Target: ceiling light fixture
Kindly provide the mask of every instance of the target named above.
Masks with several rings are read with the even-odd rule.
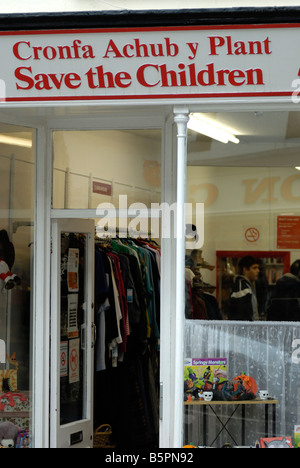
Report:
[[[300,167],[296,167],[294,168],[300,171]]]
[[[227,144],[229,141],[233,143],[238,144],[240,141],[234,134],[232,130],[222,125],[217,122],[207,118],[201,114],[190,113],[190,119],[188,123],[188,128],[191,130],[204,135],[221,142]]]
[[[17,146],[27,148],[32,148],[33,145],[32,140],[26,139],[24,138],[12,137],[5,135],[0,135],[0,144],[4,144],[13,146]]]

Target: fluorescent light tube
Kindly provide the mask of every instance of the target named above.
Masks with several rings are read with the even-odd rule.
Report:
[[[33,144],[32,145],[32,140],[26,139],[24,138],[12,137],[5,135],[0,135],[0,144],[4,144],[8,145],[17,146],[28,148],[32,148]]]
[[[223,126],[218,123],[208,119],[199,114],[190,114],[190,119],[188,123],[188,128],[196,132],[207,136],[211,138],[221,142],[227,144],[229,141],[233,143],[238,144],[240,141],[236,136]]]

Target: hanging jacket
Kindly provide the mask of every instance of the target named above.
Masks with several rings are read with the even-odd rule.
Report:
[[[273,292],[267,311],[267,321],[300,321],[300,278],[290,273],[286,273],[283,277],[279,279]]]
[[[247,321],[254,321],[258,313],[257,310],[257,301],[255,293],[251,284],[245,276],[239,275],[235,277],[233,290],[230,297],[228,320]]]

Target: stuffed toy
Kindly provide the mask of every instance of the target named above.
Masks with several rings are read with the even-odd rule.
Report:
[[[12,289],[16,286],[21,284],[21,279],[16,275],[11,272],[15,259],[15,252],[13,244],[9,240],[8,234],[5,230],[1,230],[0,233],[0,283],[2,283],[4,289],[8,290]]]
[[[8,422],[3,422],[5,423],[0,424],[0,446],[3,448],[15,448],[15,445],[18,433],[20,432],[20,428],[12,423]]]
[[[0,280],[2,281],[3,285],[3,289],[10,290],[21,284],[21,279],[16,275],[9,271],[9,268],[5,261],[1,260],[0,261]]]

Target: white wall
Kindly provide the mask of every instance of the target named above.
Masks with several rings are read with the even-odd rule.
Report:
[[[83,131],[55,132],[54,137],[54,208],[64,208],[65,176],[64,172],[68,168],[71,172],[68,185],[68,208],[88,208],[89,178],[90,174],[95,182],[99,180],[112,184],[112,197],[93,194],[90,203],[94,209],[101,203],[106,202],[119,206],[119,194],[127,195],[129,204],[136,202],[144,203],[148,206],[152,202],[160,202],[161,180],[161,135],[159,131],[115,131]]]
[[[299,182],[300,174],[293,168],[260,168],[250,167],[246,168],[220,167],[188,167],[187,188],[187,202],[192,203],[205,203],[205,216],[204,220],[205,234],[205,240],[203,250],[204,259],[214,266],[216,261],[216,251],[220,250],[235,251],[277,251],[277,216],[286,214],[299,216],[299,203],[300,191]],[[254,243],[248,242],[245,237],[246,230],[251,227],[259,230],[260,238]],[[214,284],[216,272],[203,271],[204,280]],[[291,249],[291,262],[300,258],[300,251]],[[284,190],[288,185],[288,191]]]
[[[206,0],[106,0],[50,0],[47,2],[43,2],[36,0],[11,0],[8,2],[5,0],[0,0],[0,13],[45,12],[78,11],[124,10],[171,9],[197,8],[244,7],[283,6],[299,6],[299,0],[210,0],[209,2]]]

